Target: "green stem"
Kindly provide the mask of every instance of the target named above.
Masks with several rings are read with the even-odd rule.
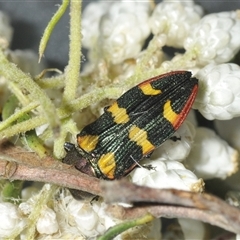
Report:
[[[39,63],[43,55],[50,37],[53,30],[55,26],[58,22],[62,16],[65,12],[69,4],[69,0],[63,0],[62,4],[52,18],[48,24],[45,30],[42,38],[39,45]]]
[[[25,147],[31,151],[36,152],[40,157],[41,158],[45,157],[47,154],[47,150],[44,145],[43,141],[36,135],[36,132],[34,128],[33,130],[27,131],[21,134],[20,135],[20,139],[22,143]],[[25,113],[25,114],[18,118],[18,122],[23,122],[27,120],[31,119],[29,115],[30,114]]]
[[[134,220],[128,221],[118,224],[113,227],[112,227],[106,231],[104,235],[98,238],[97,240],[108,240],[115,239],[113,238],[120,234],[127,230],[136,226],[142,225],[154,220],[154,218],[151,214],[147,214],[142,217]]]
[[[54,144],[53,154],[57,159],[61,159],[65,154],[65,152],[63,148],[64,144],[66,141],[67,136],[69,132],[74,135],[78,132],[78,130],[76,126],[76,124],[70,117],[65,119],[62,122],[62,124],[64,127],[60,133],[59,137],[55,139]]]
[[[47,119],[43,116],[37,116],[30,119],[20,123],[18,123],[8,127],[7,129],[0,131],[0,139],[7,138],[11,137],[17,134],[25,132],[33,129],[37,127],[47,123]]]
[[[72,0],[70,4],[70,35],[69,56],[69,60],[68,65],[66,69],[66,74],[65,87],[63,95],[63,105],[67,105],[71,100],[75,99],[76,91],[79,79],[81,58],[81,7],[82,1],[80,0]]]
[[[61,107],[57,109],[57,112],[60,118],[68,117],[71,113],[78,111],[89,106],[94,103],[101,101],[102,99],[109,98],[116,98],[120,96],[122,92],[121,88],[119,87],[103,87],[105,88],[100,88],[96,89],[93,91],[85,94],[81,97],[72,101],[68,105],[68,106]]]
[[[35,82],[43,89],[59,89],[64,87],[64,83],[65,77],[64,75],[57,75],[59,76],[55,76],[48,78],[36,79]]]
[[[18,111],[14,113],[9,117],[5,120],[1,122],[0,123],[0,131],[8,127],[9,126],[20,117],[26,113],[27,113],[36,108],[39,104],[40,103],[34,102],[31,103],[25,107],[24,107]],[[3,119],[5,119],[4,117]]]
[[[23,72],[14,64],[9,62],[2,51],[0,51],[0,74],[13,83],[17,85],[19,89],[20,89],[28,94],[28,98],[33,102],[39,102],[44,112],[48,122],[50,125],[54,133],[55,133],[59,126],[59,120],[57,117],[55,106],[45,92],[35,83],[31,77]]]
[[[11,92],[14,93],[14,94],[17,98],[20,103],[24,106],[25,106],[30,103],[30,100],[29,99],[18,86],[17,84],[13,82],[9,82],[8,84],[8,88],[11,89]]]

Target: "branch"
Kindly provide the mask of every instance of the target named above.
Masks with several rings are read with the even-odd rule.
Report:
[[[91,177],[87,175],[82,173],[68,165],[60,162],[51,157],[41,158],[36,154],[32,152],[29,152],[24,149],[20,147],[17,147],[9,142],[3,141],[0,144],[0,178],[4,179],[17,180],[22,180],[42,182],[50,183],[69,188],[77,189],[89,192],[95,195],[101,195],[99,184],[99,179]]]
[[[135,185],[124,180],[118,181],[102,181],[100,186],[100,180],[82,173],[68,165],[62,163],[50,157],[41,159],[35,153],[29,152],[22,148],[14,146],[12,143],[5,141],[0,141],[0,178],[14,180],[23,180],[45,182],[50,183],[69,188],[88,192],[94,195],[103,196],[106,202],[110,203],[117,202],[133,203],[133,208],[125,208],[113,205],[109,205],[109,212],[115,217],[123,219],[130,219],[137,218],[149,213],[156,217],[187,218],[191,218],[212,224],[235,233],[240,234],[240,210],[228,204],[217,197],[207,194],[202,194],[173,189],[154,189]]]
[[[185,218],[190,218],[206,222],[236,233],[240,234],[240,209],[239,209],[228,204],[224,201],[210,194],[204,194],[172,189],[155,189],[147,187],[138,186],[123,180],[121,181],[107,181],[101,182],[101,187],[103,192],[104,198],[107,203],[121,202],[126,203],[134,203],[134,208],[126,209],[122,209],[111,211],[115,217],[124,219],[131,218],[135,218],[143,214],[150,213],[157,218],[162,217],[174,218],[178,217]]]

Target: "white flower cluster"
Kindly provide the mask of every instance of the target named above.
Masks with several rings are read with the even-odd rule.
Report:
[[[108,214],[107,209],[107,205],[103,201],[84,202],[78,201],[68,194],[61,193],[57,200],[53,199],[53,207],[44,206],[39,214],[36,226],[36,230],[39,236],[34,239],[38,240],[57,239],[87,239],[86,238],[96,239],[97,236],[101,235],[109,228],[120,222],[119,220],[111,218]],[[0,217],[2,221],[0,227],[0,239],[7,238],[16,231],[25,229],[29,221],[28,217],[31,213],[37,197],[33,197],[26,202],[20,204],[19,207],[11,203],[0,203],[1,216]],[[141,237],[143,232],[150,239],[159,239],[160,237],[161,224],[159,219],[156,219],[144,227],[130,231],[125,232],[124,234],[131,238],[133,237]],[[27,229],[20,234],[21,239],[26,239]],[[118,236],[116,240],[123,239]],[[154,227],[155,231],[151,231]]]
[[[165,34],[167,38],[166,43],[167,46],[171,46],[179,48],[182,48],[185,39],[189,34],[191,30],[192,26],[199,22],[203,12],[200,6],[195,5],[193,2],[189,1],[188,2],[182,1],[163,1],[156,6],[150,18],[149,24],[152,32],[155,35]]]
[[[82,32],[83,36],[82,43],[85,48],[94,48],[97,42],[100,33],[99,30],[99,26],[102,16],[106,13],[107,13],[112,3],[110,2],[103,1],[99,1],[97,2],[91,2],[91,4],[88,4],[84,10],[82,16]]]
[[[232,11],[230,12],[226,12],[210,14],[202,18],[197,25],[192,28],[189,35],[185,40],[184,44],[184,48],[188,51],[192,51],[196,52],[196,55],[198,64],[203,66],[210,63],[223,63],[231,60],[234,56],[240,49],[240,37],[239,33],[240,25],[240,20],[237,15],[237,11]]]
[[[210,64],[200,70],[196,75],[199,80],[199,89],[197,97],[194,103],[193,107],[199,110],[204,117],[210,120],[216,119],[221,120],[225,120],[240,116],[240,67],[236,64],[227,63],[229,64],[219,64],[221,65]]]
[[[203,183],[201,179],[199,180],[194,173],[186,169],[180,162],[163,159],[159,158],[158,160],[145,160],[141,162],[142,167],[134,169],[130,175],[132,182],[138,185],[146,186],[154,188],[173,188],[181,190],[200,192],[203,190]],[[151,170],[148,169],[148,166],[150,166]]]
[[[150,33],[150,30],[148,24],[148,20],[150,12],[150,5],[146,2],[137,2],[121,1],[113,3],[101,1],[97,3],[89,4],[86,8],[86,12],[83,16],[83,46],[87,48],[94,48],[95,51],[99,51],[99,54],[115,64],[120,63],[127,59],[136,57],[141,50],[144,41]],[[100,48],[96,49],[95,50],[95,46]]]

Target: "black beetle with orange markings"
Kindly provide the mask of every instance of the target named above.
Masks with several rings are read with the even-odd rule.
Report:
[[[191,72],[185,71],[173,71],[147,80],[130,89],[125,93],[111,105],[105,108],[103,113],[97,120],[83,128],[81,132],[77,135],[77,146],[68,142],[64,145],[67,155],[62,162],[73,165],[82,172],[95,177],[109,180],[118,179],[125,176],[137,166],[139,161],[146,157],[150,156],[153,151],[173,135],[185,119],[189,111],[196,96],[198,88],[198,80],[192,76]]]

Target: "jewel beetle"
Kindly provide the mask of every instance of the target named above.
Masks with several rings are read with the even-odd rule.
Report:
[[[77,135],[77,145],[66,142],[64,146],[67,153],[62,162],[73,165],[82,172],[95,177],[109,180],[118,179],[125,176],[135,168],[143,158],[150,156],[153,151],[173,135],[185,119],[189,111],[196,96],[198,88],[198,80],[192,76],[191,72],[187,71],[173,71],[147,80],[137,85],[126,92],[119,98],[109,106],[104,109],[104,112],[97,120],[83,128],[81,132]]]

